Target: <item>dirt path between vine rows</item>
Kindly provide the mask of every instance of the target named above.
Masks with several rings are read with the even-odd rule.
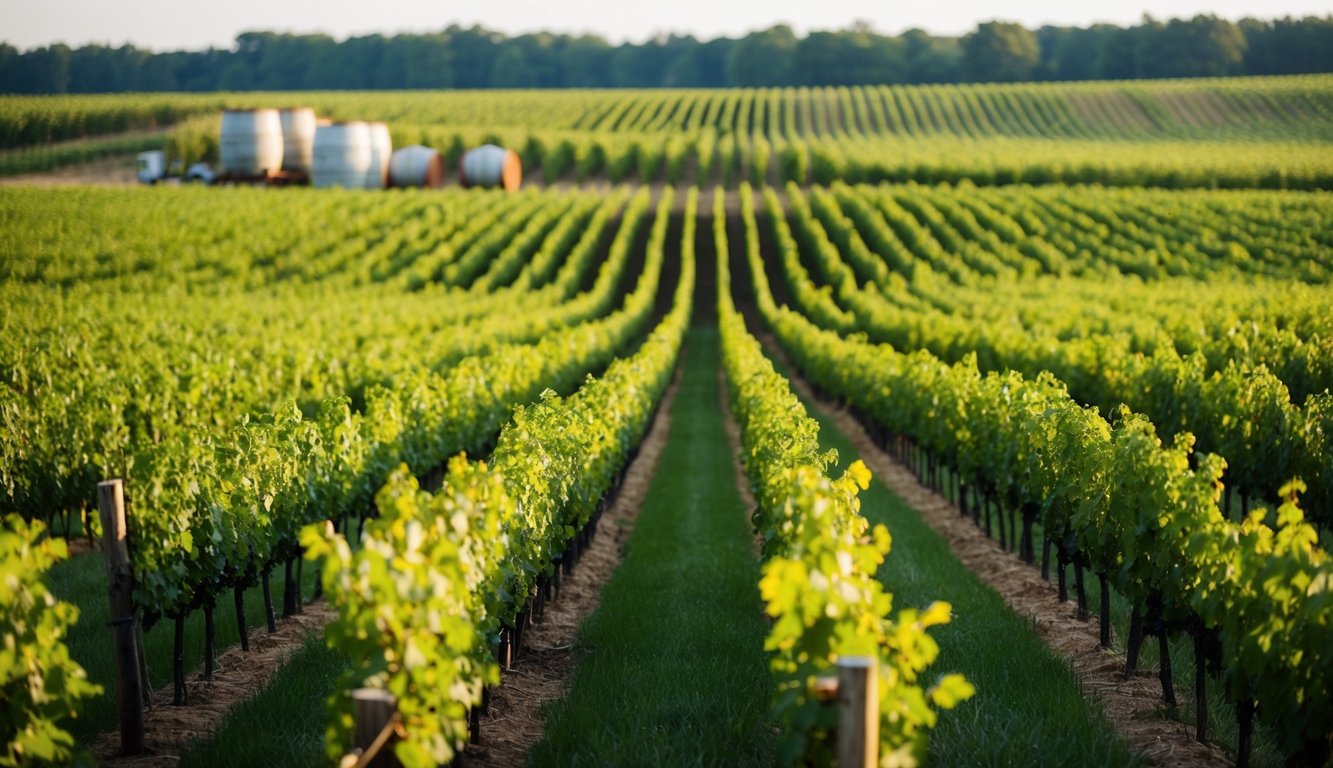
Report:
[[[116,757],[120,744],[119,732],[103,733],[94,742],[93,749],[98,765],[133,768],[176,766],[192,744],[216,732],[232,709],[258,693],[304,645],[309,637],[321,637],[326,625],[336,614],[322,599],[304,606],[303,612],[278,620],[276,633],[270,634],[262,625],[249,632],[250,651],[244,653],[238,644],[223,652],[218,658],[212,681],[204,681],[201,674],[186,682],[188,697],[186,706],[172,706],[173,689],[170,684],[162,686],[153,694],[153,708],[144,713],[146,754],[140,756]]]
[[[772,336],[761,337],[769,354],[786,364],[794,390],[821,409],[847,438],[878,479],[923,517],[924,521],[947,541],[954,555],[1003,598],[1009,607],[1028,621],[1048,647],[1072,666],[1084,695],[1099,705],[1109,723],[1123,736],[1133,750],[1154,764],[1185,767],[1229,765],[1233,762],[1219,746],[1197,742],[1194,729],[1182,723],[1161,718],[1161,689],[1154,672],[1142,671],[1132,677],[1125,677],[1123,656],[1099,647],[1099,624],[1096,617],[1086,621],[1077,618],[1074,602],[1060,603],[1056,586],[1042,579],[1039,570],[1003,548],[967,518],[962,517],[949,500],[920,484],[912,473],[875,444],[859,421],[844,406],[816,396],[806,381],[799,377]]]
[[[671,408],[678,388],[681,372],[679,366],[650,426],[610,508],[600,517],[590,547],[581,555],[571,575],[564,577],[555,600],[546,603],[541,621],[534,621],[522,636],[523,649],[510,670],[502,673],[501,685],[490,693],[489,713],[481,717],[480,744],[469,745],[463,757],[467,767],[508,768],[525,764],[528,751],[544,737],[543,705],[564,697],[575,667],[574,649],[580,624],[598,607],[601,591],[619,565],[669,437]]]

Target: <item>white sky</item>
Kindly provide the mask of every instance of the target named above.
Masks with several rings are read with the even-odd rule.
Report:
[[[249,30],[328,33],[339,39],[355,34],[437,31],[453,23],[478,24],[510,34],[541,30],[598,33],[615,43],[627,40],[640,42],[660,32],[692,33],[697,37],[736,36],[777,23],[788,23],[801,35],[810,30],[844,28],[860,18],[888,35],[918,26],[937,34],[956,35],[972,30],[977,22],[999,18],[1035,27],[1048,23],[1078,27],[1101,21],[1125,25],[1135,23],[1147,12],[1159,19],[1210,13],[1235,20],[1247,16],[1263,18],[1333,14],[1333,0],[1156,0],[1150,7],[1131,0],[1019,0],[1002,4],[972,0],[880,0],[767,0],[753,3],[700,0],[636,3],[631,0],[493,0],[465,3],[442,0],[72,0],[0,0],[0,40],[24,49],[60,41],[76,46],[92,42],[134,45],[155,50],[229,48],[238,32]]]

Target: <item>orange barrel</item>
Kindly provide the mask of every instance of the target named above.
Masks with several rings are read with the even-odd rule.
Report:
[[[394,187],[421,187],[436,188],[443,185],[445,174],[443,158],[438,151],[424,146],[414,145],[395,150],[392,154],[389,166],[389,175],[390,185]]]
[[[517,153],[491,144],[487,144],[465,152],[461,158],[459,172],[461,184],[466,187],[498,187],[509,191],[518,190],[522,181],[522,168],[521,161]]]

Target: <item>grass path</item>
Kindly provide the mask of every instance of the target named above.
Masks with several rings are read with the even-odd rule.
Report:
[[[737,490],[718,397],[717,369],[720,364],[716,329],[696,327],[687,335],[680,388],[671,415],[671,435],[621,566],[604,589],[601,605],[580,632],[578,663],[569,695],[549,708],[546,736],[528,758],[533,765],[771,765],[773,739],[768,718],[771,684],[762,647],[767,630],[758,595],[758,575],[747,514]]]
[[[104,694],[85,703],[79,717],[71,722],[71,731],[82,744],[89,745],[98,734],[117,727],[114,660],[110,652],[109,609],[106,597],[106,561],[101,551],[92,551],[59,563],[50,572],[52,592],[58,597],[80,606],[80,619],[71,629],[67,641],[71,656],[83,666],[91,680],[103,686]],[[155,690],[172,688],[173,621],[163,618],[144,638],[150,683]],[[194,611],[186,623],[184,659],[189,683],[196,686],[195,676],[203,668],[204,619],[202,611]],[[221,654],[240,641],[230,590],[225,590],[215,611],[217,653]],[[264,632],[264,605],[260,588],[256,586],[246,591],[245,606],[248,630]],[[279,566],[272,575],[271,591],[276,611],[280,616],[285,583],[283,570]],[[311,568],[305,568],[303,586],[307,597],[314,585]]]
[[[942,650],[930,674],[961,672],[978,688],[975,697],[942,715],[929,740],[928,764],[939,766],[1126,766],[1140,763],[1094,705],[1084,697],[1068,664],[1050,652],[1028,622],[1006,606],[1001,598],[955,557],[945,540],[928,527],[920,515],[876,478],[861,496],[863,512],[871,522],[888,525],[894,545],[879,576],[894,595],[895,608],[922,607],[937,599],[951,603],[955,617],[950,624],[931,630]],[[819,422],[822,447],[837,449],[841,468],[860,457],[852,443],[820,407],[802,394],[801,398],[810,415]],[[774,361],[779,370],[790,376],[779,360]]]
[[[180,767],[270,765],[314,768],[330,764],[325,755],[326,700],[348,662],[345,656],[326,647],[322,636],[312,635],[260,692],[231,711],[219,731],[197,742],[182,756]]]

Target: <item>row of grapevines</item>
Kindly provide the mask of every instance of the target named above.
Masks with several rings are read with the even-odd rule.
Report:
[[[893,294],[896,302],[932,316],[921,321],[948,326],[949,337],[984,336],[996,325],[1002,333],[1017,323],[1027,332],[1051,334],[1059,340],[1115,334],[1124,337],[1132,352],[1150,354],[1160,346],[1171,346],[1182,354],[1203,353],[1211,372],[1233,361],[1267,365],[1290,387],[1297,402],[1333,383],[1327,360],[1333,322],[1324,308],[1329,299],[1325,281],[1318,255],[1330,245],[1321,237],[1328,208],[1316,196],[1259,192],[1226,194],[1057,189],[949,190],[911,186],[892,190],[836,185],[830,190],[810,189],[810,205],[854,271],[857,280]],[[1054,200],[1071,203],[1103,220],[1060,221],[1047,216]],[[1122,271],[1124,264],[1156,259],[1162,253],[1182,268]],[[1131,252],[1113,244],[1127,232],[1157,252],[1148,254],[1140,244]],[[1056,230],[1090,231],[1075,243]]]
[[[1333,101],[1327,75],[1220,81],[786,89],[490,93],[444,92],[403,97],[393,93],[285,93],[165,95],[145,100],[133,95],[16,98],[0,109],[0,145],[16,146],[185,120],[167,143],[172,154],[199,160],[215,146],[220,108],[307,104],[335,119],[380,119],[391,123],[395,146],[424,142],[444,152],[451,168],[462,150],[495,139],[521,152],[529,174],[539,170],[548,182],[572,176],[580,181],[604,172],[614,181],[629,179],[683,181],[692,168],[699,182],[710,183],[716,168],[726,184],[745,176],[756,183],[772,173],[793,181],[974,181],[981,184],[1096,182],[1124,185],[1328,188],[1333,175],[1324,153]]]
[[[1080,333],[1062,338],[954,316],[938,309],[904,308],[876,290],[863,290],[800,190],[789,186],[787,198],[791,221],[802,241],[800,251],[833,290],[833,294],[818,292],[806,273],[774,192],[765,190],[776,237],[785,243],[783,263],[795,304],[820,325],[843,332],[864,331],[874,340],[892,342],[901,349],[925,348],[954,362],[970,356],[982,370],[1017,370],[1033,377],[1044,371],[1052,372],[1082,402],[1095,404],[1109,415],[1120,402],[1148,415],[1167,438],[1187,429],[1196,436],[1202,449],[1226,456],[1229,466],[1227,478],[1247,501],[1250,495],[1274,500],[1288,477],[1300,474],[1310,486],[1317,519],[1333,494],[1333,467],[1328,466],[1325,433],[1329,394],[1310,395],[1303,406],[1293,403],[1286,384],[1253,359],[1227,360],[1219,369],[1208,371],[1204,354],[1181,356],[1171,344],[1160,344],[1151,355],[1130,348],[1122,337]],[[1309,373],[1311,362],[1328,368],[1318,351],[1328,345],[1316,336],[1312,343],[1295,345],[1294,351],[1305,352],[1304,365],[1294,367]],[[845,218],[824,218],[847,242],[859,239]],[[1066,311],[1080,312],[1077,304]]]
[[[757,184],[771,177],[804,184],[908,182],[991,185],[1036,184],[1102,184],[1121,187],[1327,189],[1333,184],[1333,170],[1319,142],[1278,141],[1246,142],[1164,139],[1111,143],[1098,139],[1057,139],[998,136],[975,139],[946,134],[851,136],[768,136],[762,133],[718,132],[710,127],[694,133],[668,134],[640,132],[584,132],[526,128],[417,126],[403,125],[396,129],[404,140],[433,146],[451,159],[480,142],[500,143],[520,151],[527,174],[540,174],[547,183],[568,179],[583,182],[603,175],[614,182],[628,180],[735,184],[746,178]]]
[[[502,624],[512,624],[539,574],[551,572],[552,559],[590,518],[642,436],[669,381],[690,315],[694,283],[692,236],[683,239],[681,272],[672,309],[637,352],[612,363],[600,378],[589,378],[575,394],[563,399],[549,392],[538,402],[518,409],[501,434],[490,462],[469,462],[461,454],[450,461],[442,490],[434,495],[420,490],[408,471],[398,470],[378,494],[380,515],[367,525],[356,547],[329,526],[310,526],[302,535],[309,557],[325,559],[324,591],[340,615],[326,629],[328,642],[353,660],[343,687],[367,686],[385,689],[395,695],[405,734],[393,750],[405,766],[435,766],[452,760],[468,739],[468,708],[480,705],[483,687],[500,682],[493,641]],[[335,760],[349,748],[352,726],[350,698],[342,688],[332,697],[328,747]],[[661,271],[668,209],[674,192],[665,190],[648,247],[649,270]],[[687,227],[692,227],[698,192],[691,190],[686,206]]]
[[[879,427],[910,439],[1004,507],[1022,510],[1025,540],[1038,519],[1059,550],[1061,562],[1084,562],[1136,603],[1137,611],[1164,634],[1185,629],[1197,635],[1196,653],[1217,641],[1224,683],[1243,720],[1254,712],[1278,731],[1287,754],[1300,761],[1327,749],[1327,735],[1333,726],[1333,700],[1324,682],[1333,676],[1333,625],[1328,620],[1333,594],[1333,567],[1294,501],[1299,482],[1284,489],[1273,527],[1264,522],[1265,511],[1255,511],[1238,523],[1223,518],[1218,505],[1224,462],[1216,456],[1192,453],[1192,437],[1183,432],[1165,446],[1149,420],[1122,407],[1109,420],[1071,400],[1061,383],[1045,373],[1031,380],[1016,372],[981,374],[971,358],[951,366],[925,351],[907,353],[822,329],[773,300],[756,248],[750,256],[760,311],[801,370],[826,391],[846,400]],[[757,238],[757,226],[747,223],[751,239]]]
[[[595,265],[604,224],[628,196],[623,189],[599,199],[583,196],[577,204],[583,213],[546,230],[540,253],[518,271],[513,289],[463,291],[454,298],[468,299],[479,321],[445,327],[463,342],[489,332],[484,354],[456,361],[439,374],[422,365],[419,353],[398,341],[394,353],[416,365],[398,364],[390,386],[369,385],[355,411],[346,397],[323,401],[311,419],[292,404],[201,429],[177,430],[138,446],[129,458],[131,546],[138,579],[136,597],[150,623],[162,614],[178,619],[200,605],[210,612],[222,588],[233,587],[238,591],[296,552],[296,532],[306,521],[364,513],[373,490],[400,461],[424,473],[460,449],[479,450],[490,444],[513,403],[530,400],[549,387],[568,390],[586,373],[604,367],[625,344],[639,337],[652,313],[661,263],[649,264],[623,309],[603,318],[614,306],[622,276],[629,272],[633,242],[649,198],[648,189],[636,195],[604,263]],[[511,263],[507,249],[531,250],[530,238],[517,237],[493,261]],[[376,311],[389,310],[401,295],[381,293]],[[599,266],[591,290],[575,296],[592,266]],[[587,212],[596,206],[591,228],[579,230]],[[82,371],[93,387],[101,370]],[[507,313],[517,306],[527,308],[520,320]],[[32,391],[44,397],[46,387],[39,382]]]
[[[162,137],[154,133],[134,133],[130,135],[80,139],[54,144],[37,144],[15,150],[0,152],[0,177],[22,174],[41,173],[76,164],[89,162],[108,157],[123,158],[134,153],[161,148],[163,141]]]
[[[0,108],[0,150],[168,125],[194,114],[216,108],[220,101],[218,95],[155,94],[119,95],[39,96],[7,96]]]
[[[613,182],[627,179],[681,181],[692,165],[696,181],[733,183],[744,177],[758,183],[773,173],[792,181],[972,181],[983,184],[1094,182],[1123,185],[1327,188],[1331,172],[1318,149],[1329,137],[1318,115],[1328,111],[1327,87],[1318,79],[1299,78],[1287,83],[1268,82],[1269,95],[1252,82],[1237,81],[1197,94],[1156,84],[1118,87],[984,86],[926,88],[739,90],[700,95],[690,92],[581,94],[546,112],[536,108],[546,94],[507,94],[509,110],[494,102],[482,107],[473,93],[445,97],[468,102],[467,108],[445,112],[429,98],[391,104],[373,94],[335,97],[320,107],[336,115],[377,114],[392,122],[395,144],[424,143],[441,150],[451,168],[464,150],[481,142],[498,142],[519,151],[529,174],[539,171],[547,183],[572,176],[581,182],[604,172]],[[1159,100],[1183,104],[1235,97],[1238,108],[1230,125],[1204,125],[1156,105]],[[1268,99],[1273,92],[1285,107],[1254,108],[1254,99]],[[999,111],[1032,112],[1018,119],[1000,116]],[[1146,119],[1143,104],[1152,104],[1160,116]]]
[[[990,85],[949,85],[747,89],[706,92],[681,91],[629,92],[605,106],[591,107],[577,123],[579,129],[623,132],[689,130],[711,127],[723,133],[761,134],[768,137],[869,136],[884,134],[926,135],[945,134],[974,138],[1005,136],[1048,138],[1130,139],[1148,137],[1260,139],[1278,136],[1327,137],[1326,126],[1317,125],[1319,117],[1330,113],[1326,77],[1308,77],[1171,82]]]
[[[595,312],[611,307],[612,286],[604,287],[600,303],[585,303],[583,319],[567,316],[546,328],[536,317],[529,322],[543,333],[530,343],[498,344],[486,354],[465,358],[439,372],[421,367],[396,375],[391,387],[371,385],[362,408],[353,412],[346,397],[323,401],[313,419],[291,405],[220,430],[184,435],[139,453],[127,479],[133,500],[130,516],[138,600],[145,610],[177,617],[195,607],[211,604],[221,586],[244,587],[276,561],[292,557],[299,528],[307,522],[362,514],[368,507],[372,490],[401,462],[423,474],[460,450],[480,450],[491,442],[514,403],[529,400],[546,388],[569,389],[586,373],[604,367],[624,345],[639,335],[651,314],[657,276],[649,269],[620,309],[598,320]],[[644,190],[632,204],[603,273],[620,274],[648,193]]]
[[[973,355],[983,372],[1015,369],[1033,377],[1047,370],[1064,382],[1081,402],[1095,404],[1108,414],[1122,402],[1150,417],[1167,438],[1181,431],[1192,431],[1203,449],[1228,458],[1228,483],[1237,488],[1246,504],[1251,495],[1275,501],[1287,477],[1300,474],[1310,486],[1309,500],[1316,518],[1324,522],[1328,501],[1333,498],[1333,467],[1329,467],[1325,436],[1328,389],[1333,373],[1325,357],[1331,340],[1315,330],[1307,341],[1278,327],[1234,358],[1217,353],[1218,367],[1210,369],[1204,351],[1181,355],[1173,343],[1160,343],[1149,352],[1132,346],[1124,335],[1092,333],[1081,324],[1082,305],[1066,296],[1045,301],[1061,301],[1074,331],[1055,335],[1004,323],[1004,315],[977,316],[929,291],[929,307],[900,308],[894,292],[863,291],[798,188],[789,188],[788,205],[806,255],[838,296],[820,301],[792,293],[802,310],[827,328],[863,331],[875,340],[888,341],[903,349],[924,348],[954,362]],[[848,240],[859,239],[847,220],[824,216],[826,223]],[[1302,385],[1301,396],[1294,400],[1285,382],[1268,370],[1268,363]],[[1321,329],[1329,324],[1319,302],[1313,300],[1307,310]],[[828,321],[829,312],[841,311],[840,302],[857,320]],[[937,252],[966,253],[959,242]],[[973,307],[985,300],[985,292],[972,291]],[[778,216],[773,225],[782,232],[786,224]],[[777,212],[776,196],[768,193],[773,212]],[[789,280],[804,281],[802,275],[789,275]],[[1311,288],[1310,296],[1329,291]],[[788,267],[800,270],[800,260]]]
[[[394,92],[105,95],[10,97],[0,110],[0,149],[171,124],[228,107],[284,107],[302,103],[336,120],[375,119],[395,124],[553,128],[610,133],[657,133],[701,130],[785,138],[948,135],[971,139],[1004,136],[1047,139],[1223,139],[1234,142],[1277,139],[1328,140],[1327,118],[1333,113],[1327,74],[1284,77],[1099,83],[938,85],[700,90],[531,91],[502,93],[459,91],[413,92],[411,99]]]
[[[2,288],[15,311],[3,320],[8,343],[0,343],[0,361],[7,383],[0,412],[10,432],[23,438],[6,444],[3,454],[6,505],[31,517],[90,507],[94,481],[125,473],[145,446],[235,424],[244,414],[267,411],[294,397],[312,414],[323,399],[348,394],[359,408],[371,386],[390,386],[396,377],[427,362],[440,368],[499,344],[532,341],[547,330],[607,311],[623,268],[617,263],[604,264],[595,289],[577,302],[568,302],[593,264],[605,222],[625,197],[619,192],[601,202],[594,196],[576,195],[578,214],[550,231],[541,251],[517,275],[523,287],[496,293],[451,288],[448,296],[371,291],[297,289],[258,297],[247,291],[193,302],[190,312],[181,313],[178,295],[162,289],[126,304],[116,294],[137,290],[140,280],[56,293],[40,283],[7,284]],[[461,200],[461,214],[435,228],[438,244],[423,233],[422,241],[472,260],[481,231],[464,224],[477,218],[492,230],[499,223]],[[491,268],[512,270],[514,260],[527,256],[533,243],[520,234],[496,254],[494,246],[485,249]],[[378,244],[359,241],[368,262],[386,247],[411,250],[388,229]],[[142,260],[164,233],[126,242],[120,252]],[[237,243],[224,236],[216,246],[205,246],[220,259],[236,253]],[[138,209],[130,204],[101,199],[93,211]],[[73,245],[64,245],[59,258],[82,259]],[[542,312],[509,314],[514,307],[542,307]],[[566,211],[561,198],[546,199],[551,210]],[[483,288],[503,281],[487,271]],[[523,289],[547,281],[537,295]],[[513,226],[523,227],[524,217],[514,216]],[[600,215],[585,219],[595,206]]]
[[[743,462],[759,501],[753,522],[764,538],[761,595],[774,624],[764,647],[773,653],[770,666],[777,680],[774,709],[784,731],[778,754],[785,765],[831,765],[835,751],[831,734],[838,713],[820,704],[811,691],[815,677],[829,673],[840,656],[874,656],[880,665],[880,733],[883,760],[896,765],[913,765],[924,756],[927,732],[936,724],[936,709],[948,709],[975,691],[960,675],[944,675],[933,686],[923,687],[919,677],[939,651],[927,629],[950,620],[950,605],[935,601],[923,611],[904,609],[891,619],[892,596],[875,576],[890,548],[890,534],[882,524],[872,529],[859,512],[858,490],[867,488],[871,474],[859,460],[836,480],[827,474],[837,455],[819,451],[818,428],[748,331],[731,298],[723,192],[715,194],[714,224],[718,258],[718,319],[731,405],[742,430]],[[750,239],[751,258],[758,259],[757,241]]]

